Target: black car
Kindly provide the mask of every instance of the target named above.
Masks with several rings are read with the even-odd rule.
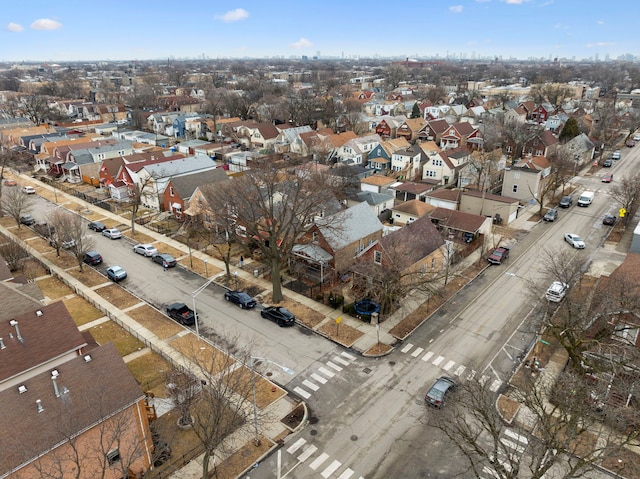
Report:
[[[558,205],[560,207],[564,208],[568,208],[572,205],[573,201],[573,198],[570,196],[564,196],[560,201]]]
[[[195,315],[193,310],[189,308],[186,304],[182,303],[172,303],[167,308],[167,312],[168,316],[184,325],[189,326],[195,324]]]
[[[102,263],[103,259],[101,255],[98,252],[94,251],[89,251],[85,253],[83,260],[84,263],[94,266]]]
[[[425,399],[426,403],[435,407],[440,408],[445,404],[445,397],[448,392],[456,388],[457,384],[452,378],[444,376],[437,379],[436,381],[426,394]]]
[[[106,227],[102,222],[98,221],[93,221],[95,222],[91,222],[88,224],[88,228],[97,232],[101,232],[106,229]]]
[[[292,326],[295,324],[295,316],[290,311],[283,307],[275,306],[270,306],[263,309],[260,313],[262,317],[268,319],[277,323],[279,327]]]
[[[543,218],[544,221],[551,222],[555,221],[558,217],[558,211],[555,209],[549,209]]]
[[[617,217],[613,215],[609,214],[605,214],[605,215],[603,218],[603,225],[614,226],[617,220]]]
[[[161,253],[157,253],[152,255],[152,261],[162,265],[166,268],[175,267],[177,263],[176,259],[172,255],[168,254]]]
[[[239,305],[242,309],[250,309],[256,306],[256,300],[246,293],[241,291],[227,291],[224,296],[225,300],[232,302]]]
[[[26,215],[22,215],[19,219],[20,223],[29,226],[34,225],[36,222],[34,218],[31,215],[27,214]]]

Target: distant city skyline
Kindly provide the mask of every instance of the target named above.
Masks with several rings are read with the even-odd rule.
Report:
[[[286,0],[247,0],[237,3],[157,0],[153,3],[117,0],[104,3],[69,0],[60,1],[28,0],[3,4],[0,62],[49,62],[123,60],[260,58],[367,58],[534,59],[605,60],[618,58],[633,59],[640,50],[640,36],[635,34],[636,15],[614,5],[627,2],[609,2],[610,8],[596,8],[588,2],[569,2],[565,0],[437,0],[399,4],[357,0],[305,4]]]

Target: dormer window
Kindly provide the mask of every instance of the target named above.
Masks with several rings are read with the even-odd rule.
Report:
[[[380,251],[375,251],[374,253],[374,257],[373,259],[375,264],[381,265],[382,261],[382,255]]]

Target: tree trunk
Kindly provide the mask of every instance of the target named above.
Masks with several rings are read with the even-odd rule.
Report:
[[[272,299],[274,303],[278,303],[283,300],[282,288],[282,284],[280,274],[280,266],[281,266],[279,258],[273,257],[272,260],[271,272],[272,274],[272,286],[273,288]]]

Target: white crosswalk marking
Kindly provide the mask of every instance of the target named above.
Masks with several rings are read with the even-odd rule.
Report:
[[[491,476],[496,478],[500,478],[500,477],[497,472],[492,469],[485,466],[484,468],[483,466],[483,472],[490,475]]]
[[[503,444],[507,447],[516,451],[521,454],[523,453],[525,449],[524,446],[519,445],[516,443],[510,440],[503,437],[499,439],[502,444]]]
[[[342,353],[341,351],[341,355],[352,361],[354,361],[358,358],[357,357],[352,355],[348,353],[343,351]]]
[[[402,349],[401,350],[402,353],[406,353],[407,352],[412,348],[413,348],[413,344],[409,343],[407,343],[407,345]]]
[[[487,375],[482,375],[478,382],[483,387],[489,378],[489,376]]]
[[[475,370],[471,370],[471,371],[467,377],[468,378],[466,379],[470,381],[474,379],[477,373]]]
[[[347,366],[350,364],[349,362],[345,360],[340,357],[336,356],[335,355],[332,359],[337,362],[343,365]]]
[[[330,361],[328,361],[327,360],[326,365],[337,371],[342,371],[343,368],[337,365]]]
[[[438,366],[445,358],[443,356],[439,356],[431,363],[435,366]]]
[[[412,357],[416,357],[421,354],[424,350],[424,348],[417,348],[411,355]]]
[[[457,367],[453,374],[456,376],[461,376],[464,372],[466,370],[466,366],[462,365],[461,365]]]
[[[319,388],[319,386],[312,382],[308,380],[304,380],[302,384],[306,386],[310,389],[314,391],[317,391]]]
[[[306,399],[307,399],[312,396],[311,395],[311,394],[299,387],[295,387],[294,389],[294,393],[295,392]]]
[[[453,361],[448,361],[444,367],[443,366],[443,370],[448,371],[452,368],[451,367],[456,363]]]
[[[340,479],[350,479],[350,478],[354,473],[354,471],[352,469],[348,468],[337,478]]]
[[[321,455],[317,457],[314,461],[309,464],[309,467],[313,470],[315,470],[330,457],[327,453],[322,453]]]
[[[513,439],[526,445],[528,445],[528,441],[527,437],[519,434],[515,432],[510,429],[505,429],[504,433]]]
[[[323,367],[321,367],[317,370],[329,378],[331,378],[335,376],[335,374],[327,369]]]
[[[299,462],[304,462],[312,455],[317,451],[317,447],[315,445],[311,445],[297,458]]]
[[[315,373],[312,373],[311,376],[313,379],[321,383],[321,384],[325,384],[327,383],[327,379]]]
[[[427,352],[421,359],[426,362],[427,361],[435,354],[432,352]]]
[[[490,387],[490,389],[492,392],[496,392],[500,387],[502,383],[502,381],[498,379],[497,379],[493,381]]]
[[[326,479],[334,473],[341,465],[340,461],[335,460],[320,474]]]
[[[307,442],[304,438],[300,438],[290,446],[287,450],[288,454],[293,454],[301,447]]]

